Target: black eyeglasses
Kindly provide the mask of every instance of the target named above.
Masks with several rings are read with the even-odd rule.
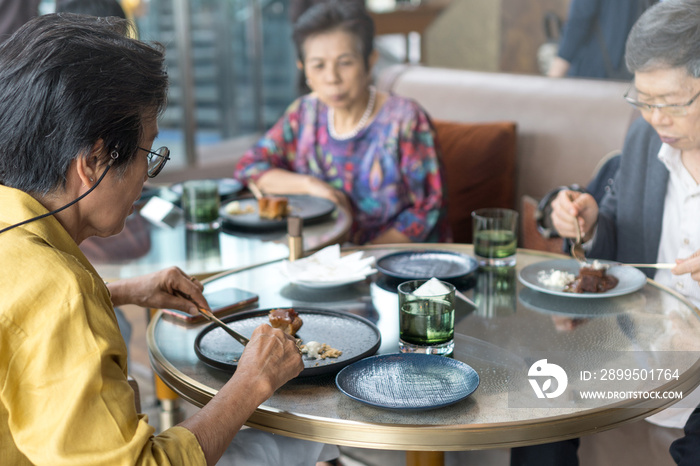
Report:
[[[655,109],[657,109],[663,113],[670,116],[683,116],[687,115],[689,107],[700,97],[700,92],[699,92],[685,104],[650,104],[638,101],[629,95],[634,89],[631,86],[624,95],[625,100],[632,105],[638,108],[642,112],[651,112]]]
[[[148,169],[147,173],[149,178],[155,178],[159,174],[166,164],[167,161],[170,160],[170,152],[167,147],[163,146],[153,151],[143,148],[139,148],[143,150],[149,154],[147,155],[148,161]]]

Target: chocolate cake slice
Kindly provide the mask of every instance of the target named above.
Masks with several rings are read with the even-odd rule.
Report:
[[[578,275],[572,284],[564,290],[566,291],[578,293],[601,293],[609,290],[613,288],[618,284],[619,280],[615,277],[611,275],[607,275],[605,268],[581,267]]]

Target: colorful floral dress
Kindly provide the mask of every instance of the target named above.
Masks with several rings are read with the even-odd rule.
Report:
[[[354,207],[351,240],[358,244],[369,242],[388,229],[394,228],[416,242],[431,241],[446,241],[448,237],[446,214],[446,190],[434,129],[426,113],[412,100],[392,95],[388,98],[371,123],[360,130],[356,136],[346,140],[336,140],[329,135],[327,121],[328,107],[313,95],[307,95],[293,102],[283,116],[240,160],[233,176],[244,183],[249,179],[257,180],[264,172],[274,167],[317,177],[347,194]]]

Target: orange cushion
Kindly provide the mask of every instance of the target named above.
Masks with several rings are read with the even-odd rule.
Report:
[[[462,123],[439,121],[434,122],[446,174],[448,213],[448,218],[454,241],[460,243],[472,243],[472,228],[471,211],[481,208],[490,207],[515,208],[516,123],[512,122]]]
[[[521,199],[521,220],[520,224],[521,232],[520,236],[521,240],[521,247],[529,249],[559,253],[563,253],[563,239],[558,237],[550,238],[546,238],[542,236],[537,228],[537,224],[535,216],[538,202],[533,198],[527,195],[523,195]]]

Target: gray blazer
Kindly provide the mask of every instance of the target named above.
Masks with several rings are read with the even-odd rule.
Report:
[[[605,259],[623,262],[646,263],[656,263],[661,233],[663,211],[669,173],[664,164],[657,159],[662,142],[656,132],[647,122],[640,118],[632,124],[627,134],[623,149],[620,167],[611,190],[601,199],[596,237],[588,255],[592,258]],[[643,271],[651,277],[655,271],[650,268]]]

